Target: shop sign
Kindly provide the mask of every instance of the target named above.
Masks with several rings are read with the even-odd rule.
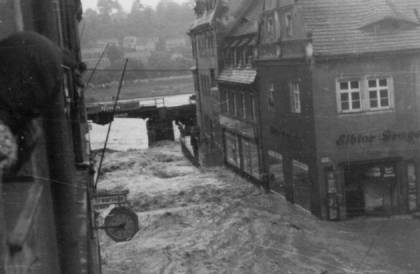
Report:
[[[383,166],[383,168],[380,167],[382,166],[376,166],[368,169],[365,174],[367,176],[370,178],[395,178],[396,176],[395,167],[391,166]]]
[[[382,177],[387,178],[394,178],[396,177],[395,168],[391,166],[392,167],[384,167],[384,176]]]
[[[420,130],[416,131],[404,131],[398,132],[390,130],[385,130],[382,134],[378,135],[370,134],[341,134],[336,141],[337,146],[354,145],[371,144],[376,141],[385,142],[402,142],[413,143],[416,141],[420,140]]]
[[[331,163],[331,159],[328,157],[322,157],[321,160],[322,165],[323,164],[327,164]]]
[[[336,181],[333,172],[328,172],[327,175],[328,192],[330,194],[337,193]]]

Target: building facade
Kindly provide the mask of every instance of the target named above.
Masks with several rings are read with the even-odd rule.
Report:
[[[288,200],[297,204],[324,219],[337,220],[363,215],[387,215],[408,213],[418,210],[419,179],[420,127],[419,123],[420,91],[420,22],[416,12],[420,7],[418,1],[364,1],[340,2],[329,0],[305,1],[267,1],[260,29],[259,55],[257,65],[259,80],[262,142],[265,172],[269,174],[270,184],[273,189],[284,193]]]
[[[222,45],[225,37],[235,24],[242,13],[244,12],[251,2],[250,0],[197,0],[195,8],[196,19],[191,26],[189,33],[193,50],[194,66],[192,70],[193,75],[197,101],[197,120],[200,133],[199,144],[199,160],[202,165],[207,166],[222,165],[224,160],[223,153],[223,140],[222,129],[219,122],[219,116],[221,112],[220,93],[217,84],[217,77],[220,72],[221,65],[224,57]]]
[[[223,46],[224,52],[222,68],[218,78],[218,84],[220,95],[221,113],[219,117],[219,123],[222,129],[224,163],[254,181],[260,181],[261,177],[261,154],[259,141],[260,139],[258,128],[259,118],[257,105],[257,75],[255,66],[256,48],[259,18],[262,10],[262,2],[258,1],[251,4],[231,32],[224,40]]]

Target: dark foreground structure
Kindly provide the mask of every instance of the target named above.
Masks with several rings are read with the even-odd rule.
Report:
[[[78,30],[78,24],[81,19],[81,4],[79,0],[6,0],[0,2],[0,54],[1,58],[0,73],[1,166],[0,173],[0,273],[78,274],[83,273],[101,273],[99,249],[90,201],[94,190],[89,144],[87,136],[88,130],[82,88],[77,64],[81,63]]]
[[[419,78],[420,74],[420,3],[415,0],[393,1],[371,0],[342,1],[330,0],[270,0],[262,1],[262,7],[254,8],[261,4],[245,1],[211,1],[197,0],[196,19],[190,32],[196,60],[194,71],[198,101],[198,114],[202,137],[201,151],[205,154],[209,143],[223,151],[223,155],[210,153],[209,157],[221,157],[226,164],[264,186],[284,194],[288,200],[324,219],[340,220],[355,216],[404,214],[418,211],[419,206],[420,166]],[[216,73],[217,85],[208,90],[204,72],[210,75]]]

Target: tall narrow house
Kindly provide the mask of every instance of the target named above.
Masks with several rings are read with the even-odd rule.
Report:
[[[217,79],[224,56],[222,47],[221,47],[223,39],[252,0],[196,0],[196,5],[194,9],[196,15],[196,19],[191,26],[189,33],[192,43],[193,55],[195,63],[192,71],[194,78],[195,88],[197,100],[197,120],[200,131],[199,150],[199,156],[201,164],[206,166],[219,165],[223,164],[223,150],[222,131],[219,122],[219,115],[221,111],[220,93],[217,84]]]
[[[223,59],[222,68],[218,77],[218,85],[220,93],[221,113],[219,117],[219,122],[222,129],[224,160],[225,163],[236,171],[257,182],[261,180],[261,166],[260,139],[258,134],[259,112],[257,105],[257,75],[255,63],[258,35],[258,25],[263,5],[263,1],[254,1],[246,10],[228,35],[227,35],[222,44],[223,52]]]
[[[281,1],[265,1],[265,9],[260,26],[259,54],[257,63],[258,83],[260,92],[261,126],[264,166],[273,189],[284,193],[287,199],[325,219],[338,220],[355,216],[400,214],[417,211],[419,207],[420,163],[420,23],[419,18],[420,4],[419,0],[311,0]]]

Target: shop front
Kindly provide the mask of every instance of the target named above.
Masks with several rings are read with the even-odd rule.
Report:
[[[261,179],[260,168],[260,154],[254,127],[246,123],[225,117],[221,117],[220,121],[223,129],[224,151],[225,162],[227,165],[243,175],[245,175],[253,180],[258,181]]]
[[[409,214],[417,211],[419,207],[418,194],[418,161],[399,158],[386,158],[382,159],[361,161],[347,162],[339,164],[336,170],[330,167],[324,170],[326,189],[326,193],[327,215],[329,220],[337,220],[365,216],[389,216],[399,214]]]
[[[397,173],[397,160],[384,160],[364,163],[352,163],[344,166],[344,183],[345,199],[346,213],[347,217],[351,217],[367,215],[391,215],[398,212],[400,208],[400,202],[398,198],[400,188],[398,184]]]

